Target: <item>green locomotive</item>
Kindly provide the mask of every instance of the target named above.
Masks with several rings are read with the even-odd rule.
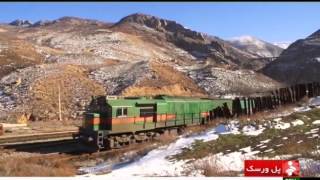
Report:
[[[179,130],[184,127],[194,125],[205,124],[209,120],[219,116],[227,117],[231,116],[233,99],[217,99],[193,98],[163,96],[149,97],[126,97],[122,98],[114,96],[102,96],[93,98],[86,113],[82,127],[80,129],[80,138],[94,146],[100,149],[107,148],[115,148],[138,141],[145,141],[164,132],[165,130],[175,128]]]

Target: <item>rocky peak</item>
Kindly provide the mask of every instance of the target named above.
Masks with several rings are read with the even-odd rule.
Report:
[[[116,22],[115,26],[118,25],[130,23],[134,23],[148,27],[156,30],[162,32],[169,32],[177,34],[180,34],[184,36],[196,39],[204,40],[203,34],[186,28],[180,24],[175,21],[168,20],[164,19],[154,16],[138,13],[137,13],[130,15],[123,18],[117,23]]]
[[[64,23],[68,23],[73,24],[78,23],[86,20],[77,17],[65,16],[63,17],[62,17],[58,19],[53,21],[55,23],[60,23],[58,22]]]
[[[319,71],[320,67],[320,29],[304,39],[300,39],[291,44],[287,49],[283,51],[279,57],[274,61],[270,63],[261,70],[266,75],[276,80],[290,84],[305,83],[315,81],[319,81],[320,73]]]
[[[81,25],[98,24],[103,24],[103,23],[96,20],[87,19],[75,17],[69,16],[65,16],[63,17],[62,17],[56,20],[52,21],[52,24],[60,24],[77,25]]]
[[[19,19],[15,20],[8,24],[10,25],[24,27],[28,27],[32,25],[32,24],[33,23],[28,20],[24,20]]]
[[[316,31],[309,36],[308,35],[307,39],[320,38],[320,29]]]
[[[62,17],[56,20],[57,21],[70,21],[68,22],[76,21],[80,21],[84,20],[84,19],[77,17],[69,16],[66,16]]]
[[[36,22],[31,26],[34,27],[43,26],[48,25],[52,23],[52,21],[46,20],[41,20]]]

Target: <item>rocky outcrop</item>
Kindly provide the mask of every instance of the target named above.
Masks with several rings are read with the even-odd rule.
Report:
[[[279,58],[269,64],[261,70],[264,74],[276,80],[290,84],[303,83],[317,81],[319,81],[320,73],[319,68],[320,70],[320,32],[319,30],[314,33],[306,38],[298,40],[291,44],[287,49],[283,51]]]
[[[198,84],[198,86],[205,90],[211,97],[229,95],[231,94],[240,96],[243,95],[249,95],[255,93],[265,92],[281,85],[273,80],[251,70],[229,70],[222,68],[217,68],[210,65],[199,65],[197,66],[183,67],[175,66],[178,70],[185,73]]]
[[[256,56],[232,46],[230,43],[216,37],[207,35],[203,33],[197,32],[186,28],[177,22],[163,19],[153,16],[138,13],[136,14],[130,15],[122,19],[117,23],[112,26],[112,29],[141,36],[146,40],[154,43],[161,44],[165,44],[172,43],[176,46],[186,51],[197,59],[200,60],[209,61],[213,64],[220,66],[232,66],[233,68],[237,68],[240,66],[242,68],[247,68],[247,66],[241,66],[244,64],[248,64],[251,58],[255,58]]]
[[[180,24],[174,21],[167,20],[158,18],[154,16],[137,13],[128,16],[122,19],[117,23],[116,22],[115,26],[122,24],[129,23],[137,23],[141,25],[144,25],[150,28],[152,28],[158,31],[163,32],[179,33],[183,36],[188,37],[193,39],[204,40],[202,33],[191,30],[186,28]]]
[[[138,83],[144,79],[147,78],[151,78],[153,73],[150,68],[148,62],[144,61],[140,61],[142,62],[132,63],[127,63],[120,65],[115,66],[103,67],[91,72],[89,76],[92,79],[98,82],[104,86],[106,90],[106,92],[110,95],[119,95],[125,89],[133,85]]]
[[[60,87],[62,101],[61,102],[63,110],[63,116],[67,119],[73,119],[82,116],[81,112],[85,109],[85,107],[89,102],[92,95],[100,95],[104,94],[104,90],[102,86],[86,77],[86,75],[82,68],[75,66],[67,65],[52,64],[48,65],[41,65],[25,68],[12,73],[10,75],[3,77],[0,81],[0,112],[31,112],[36,119],[43,120],[58,119],[58,105],[59,85]]]

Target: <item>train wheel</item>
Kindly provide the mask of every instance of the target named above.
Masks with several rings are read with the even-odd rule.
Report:
[[[110,149],[114,148],[115,144],[115,142],[114,138],[110,137],[107,139],[107,147]]]
[[[178,135],[180,135],[184,134],[185,130],[185,127],[179,127],[177,130]]]
[[[131,144],[135,144],[136,142],[136,138],[135,140],[134,135],[130,135],[129,143]]]
[[[153,139],[160,139],[158,138],[162,135],[158,132],[154,133],[154,134],[152,138]]]

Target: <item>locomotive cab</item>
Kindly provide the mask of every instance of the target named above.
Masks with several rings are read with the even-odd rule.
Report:
[[[81,140],[85,143],[91,145],[96,146],[100,149],[104,148],[103,142],[108,133],[111,129],[111,119],[112,118],[108,117],[108,112],[111,110],[108,107],[104,97],[100,97],[96,97],[98,98],[93,97],[91,102],[89,106],[88,105],[87,113],[84,114],[83,119],[82,125],[79,130],[80,132],[80,140]]]

